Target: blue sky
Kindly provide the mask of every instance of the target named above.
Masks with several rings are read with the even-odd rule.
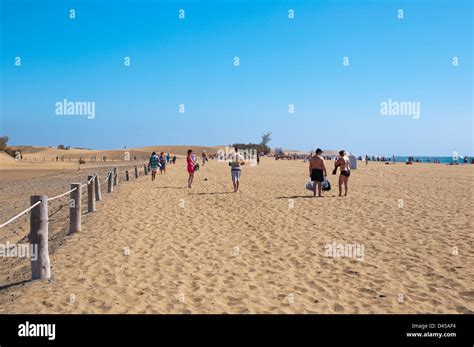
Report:
[[[473,2],[468,0],[352,1],[265,1],[261,0],[207,1],[118,1],[65,1],[1,0],[1,62],[0,135],[9,135],[11,145],[66,145],[104,149],[160,144],[181,145],[222,145],[238,142],[259,142],[263,132],[272,132],[271,146],[307,150],[317,147],[348,150],[360,154],[430,155],[473,154]],[[83,116],[61,116],[55,114],[55,103],[64,99],[95,102],[96,115],[93,120]],[[421,112],[419,120],[405,115],[380,116],[380,103],[388,100],[420,102]],[[69,9],[76,10],[76,20],[69,19]],[[179,9],[185,9],[185,20],[178,19]],[[295,10],[295,19],[288,19],[288,9]],[[178,113],[178,104],[185,104],[185,114]],[[404,20],[397,19],[398,9],[404,10]],[[126,55],[131,58],[131,66],[123,66]],[[452,66],[452,57],[459,57],[459,66]],[[233,66],[235,56],[240,57],[240,67]],[[288,112],[289,103],[295,106],[294,114]],[[349,57],[349,66],[343,66],[344,56]],[[20,56],[21,66],[15,66],[15,59]]]

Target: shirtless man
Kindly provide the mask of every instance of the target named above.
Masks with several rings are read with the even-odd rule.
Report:
[[[342,151],[339,151],[339,157],[335,163],[335,168],[340,167],[339,186],[339,196],[342,196],[342,185],[344,185],[345,191],[344,197],[345,196],[347,196],[348,186],[348,181],[350,174],[349,158],[346,156],[346,152],[344,150],[340,150]]]
[[[313,196],[316,197],[316,190],[318,190],[319,197],[322,197],[322,187],[321,185],[327,175],[324,159],[322,156],[323,151],[319,147],[316,151],[316,155],[312,156],[309,162],[309,172],[311,179],[313,182]]]

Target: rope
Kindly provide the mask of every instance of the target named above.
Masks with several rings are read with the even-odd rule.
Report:
[[[32,205],[28,208],[15,216],[6,222],[0,225],[0,229],[1,228],[7,225],[18,218],[32,209],[41,203],[42,202],[41,200]]]
[[[91,178],[91,179],[86,182],[88,183],[82,184],[82,187],[88,186],[94,179],[95,178],[97,174],[94,174]]]
[[[1,228],[7,225],[15,220],[24,214],[28,212],[41,203],[43,201],[38,201],[25,210],[21,212],[6,222],[0,225],[0,229]],[[76,187],[64,193],[58,195],[51,198],[48,198],[47,201],[52,201],[56,199],[60,198],[76,190],[78,188]],[[81,186],[84,187],[90,184],[99,175],[95,174],[90,178],[92,179],[88,180],[86,184],[82,184]],[[105,180],[106,183],[109,177],[112,173],[110,170]]]
[[[97,175],[98,174],[94,174],[88,182],[87,184],[89,184],[94,180]]]
[[[110,170],[104,182],[105,183],[107,183],[108,179],[112,172]]]
[[[76,190],[78,188],[76,187],[66,192],[51,198],[48,198],[48,201],[51,201],[61,197],[70,193]]]

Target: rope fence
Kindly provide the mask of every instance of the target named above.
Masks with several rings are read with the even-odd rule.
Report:
[[[66,192],[51,198],[48,198],[48,201],[52,201],[56,199],[60,198],[72,192],[78,188],[73,188],[75,189],[72,189]]]
[[[0,225],[0,229],[1,228],[9,224],[24,214],[25,214],[35,207],[41,203],[41,201],[37,202],[36,203],[25,210],[21,212],[6,222]]]
[[[30,244],[37,244],[39,255],[35,260],[31,260],[32,279],[47,279],[51,278],[51,268],[49,256],[48,239],[48,202],[56,200],[69,194],[69,235],[82,230],[81,222],[82,218],[82,188],[87,187],[87,203],[88,213],[96,212],[96,201],[101,201],[102,198],[99,175],[97,173],[88,176],[85,184],[77,183],[71,183],[71,189],[65,192],[50,198],[45,195],[36,195],[30,196],[30,206],[7,221],[0,225],[1,229],[31,211],[30,218],[30,227],[29,240]],[[118,176],[118,167],[114,167],[106,176],[104,183],[108,183],[108,192],[113,193],[113,187],[118,185],[119,181]],[[138,166],[134,166],[135,178],[139,177],[138,170]],[[126,182],[130,180],[129,171],[125,171]],[[144,168],[144,173],[147,174],[147,167],[145,163]]]

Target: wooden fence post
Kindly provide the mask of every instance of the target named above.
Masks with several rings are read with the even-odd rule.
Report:
[[[94,212],[96,211],[95,200],[95,186],[93,181],[94,176],[92,175],[91,175],[87,177],[87,182],[88,202],[88,212]]]
[[[135,173],[135,178],[138,178],[139,177],[138,173],[138,169],[136,165],[135,164],[135,169],[134,167]]]
[[[111,193],[113,192],[113,172],[111,171],[109,171],[108,180],[108,192]]]
[[[31,263],[32,279],[47,279],[51,278],[51,268],[48,245],[48,197],[45,195],[30,196],[30,203],[34,204],[40,201],[42,202],[31,210],[30,224],[29,243],[35,247],[36,247],[36,256],[31,258]]]
[[[144,164],[144,174],[147,175],[148,175],[147,166],[148,165]]]
[[[95,196],[97,201],[101,201],[102,199],[100,183],[100,180],[98,175],[97,174],[94,180],[95,188]]]
[[[81,209],[82,205],[81,201],[82,193],[82,185],[79,183],[71,183],[71,189],[77,188],[70,193],[69,207],[70,209],[70,225],[69,232],[70,234],[81,231]]]
[[[114,170],[114,179],[113,183],[114,181],[114,186],[117,185],[118,185],[118,167],[115,167]]]
[[[125,173],[126,173],[126,181],[129,181],[129,172],[127,169]]]

